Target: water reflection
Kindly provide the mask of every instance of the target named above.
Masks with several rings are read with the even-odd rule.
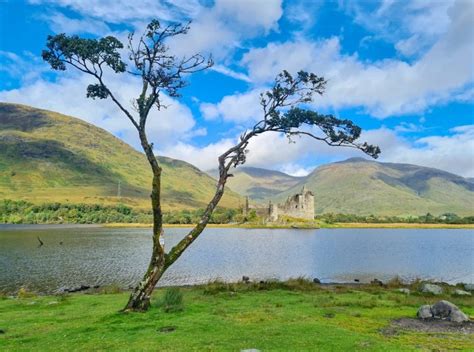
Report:
[[[207,229],[204,233],[165,275],[161,281],[162,285],[203,283],[215,279],[235,281],[246,275],[254,279],[285,279],[298,276],[317,277],[325,281],[351,281],[357,278],[364,282],[374,278],[387,279],[397,275],[407,279],[419,278],[440,280],[452,282],[474,282],[474,239],[472,230],[420,229],[334,229],[312,230],[228,229]],[[53,292],[62,287],[115,284],[125,287],[135,284],[144,272],[151,252],[151,231],[147,229],[110,229],[98,227],[78,227],[30,226],[16,227],[0,225],[0,291],[14,291],[23,286],[42,292]],[[166,229],[165,244],[169,249],[186,233],[186,229]],[[38,247],[37,235],[44,242],[44,246]]]

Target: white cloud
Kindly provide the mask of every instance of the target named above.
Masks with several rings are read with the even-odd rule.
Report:
[[[259,34],[266,33],[277,28],[278,21],[282,15],[282,9],[281,0],[268,0],[264,1],[244,0],[217,0],[212,8],[201,8],[199,12],[193,18],[193,22],[190,30],[186,36],[177,37],[169,46],[179,55],[189,55],[197,52],[206,53],[211,53],[218,60],[224,60],[238,48],[240,47],[243,40],[247,39]]]
[[[59,12],[52,12],[54,13],[42,16],[43,19],[49,23],[51,29],[56,33],[66,33],[70,34],[81,33],[91,33],[100,35],[104,35],[110,33],[110,29],[106,23],[100,20],[90,18],[82,19],[76,19],[70,18]]]
[[[301,177],[307,176],[307,175],[313,171],[315,167],[311,166],[309,167],[305,167],[301,165],[292,163],[288,163],[290,164],[283,165],[280,169],[280,171],[292,176]]]
[[[246,93],[232,95],[224,97],[218,104],[202,103],[200,107],[201,112],[206,119],[211,120],[221,117],[224,121],[230,121],[236,123],[242,123],[250,121],[256,121],[262,118],[262,112],[260,104],[259,96],[261,89],[256,89]]]
[[[178,20],[184,17],[192,17],[200,10],[201,6],[198,0],[179,0],[167,1],[145,0],[136,1],[122,0],[90,0],[86,1],[82,0],[28,0],[32,4],[48,4],[66,8],[75,11],[84,16],[96,18],[112,23],[118,23],[155,18],[159,18],[165,21]]]
[[[342,1],[342,7],[353,17],[355,22],[363,26],[374,33],[375,37],[394,43],[401,54],[409,56],[422,52],[428,49],[438,40],[439,36],[445,33],[450,25],[451,19],[448,12],[456,0],[429,1],[423,0],[384,0],[379,2],[370,2]],[[469,2],[464,0],[459,1]]]
[[[218,157],[225,151],[234,145],[234,141],[231,139],[223,139],[215,143],[211,143],[203,147],[199,147],[183,142],[179,142],[174,145],[169,145],[165,148],[159,149],[158,152],[161,155],[165,155],[177,159],[184,160],[198,167],[199,169],[207,171],[218,167]]]
[[[218,72],[233,78],[243,81],[247,82],[251,82],[250,78],[246,75],[243,73],[235,71],[226,67],[222,65],[212,65],[211,70]]]
[[[293,72],[303,69],[320,74],[329,80],[326,95],[316,100],[316,106],[329,106],[333,108],[350,107],[363,107],[368,113],[381,118],[393,115],[422,112],[432,106],[445,103],[463,94],[474,81],[474,53],[472,49],[474,34],[471,28],[474,15],[474,2],[457,2],[449,11],[451,22],[445,34],[418,60],[412,63],[394,59],[367,62],[360,60],[356,54],[350,55],[342,53],[339,39],[335,37],[317,42],[311,42],[303,39],[281,43],[270,43],[265,48],[252,49],[243,57],[242,62],[248,69],[249,77],[259,84],[272,80],[277,73],[284,69]]]
[[[360,140],[380,146],[382,153],[378,161],[407,163],[440,169],[467,177],[474,177],[474,125],[452,128],[448,134],[443,136],[435,135],[411,140],[407,139],[394,130],[383,127],[378,129],[364,131]],[[246,166],[262,167],[281,171],[296,176],[304,176],[314,169],[311,165],[316,165],[330,161],[338,161],[353,157],[363,157],[370,158],[358,150],[350,148],[332,147],[307,137],[296,138],[291,144],[284,135],[273,133],[266,133],[253,139],[249,145]],[[217,157],[235,143],[236,139],[223,139],[215,143],[200,147],[185,143],[178,143],[160,151],[162,154],[187,161],[196,165],[203,170],[208,170],[217,167]],[[310,165],[306,165],[308,160],[312,160]]]
[[[440,136],[433,135],[417,139],[411,142],[397,134],[395,131],[385,128],[378,129],[365,132],[361,138],[378,145],[382,148],[381,161],[408,163],[441,169],[450,172],[467,177],[474,177],[474,125],[455,127],[450,130],[448,135]]]
[[[94,81],[86,75],[70,74],[62,76],[55,82],[38,79],[18,89],[0,91],[0,101],[25,104],[58,112],[80,118],[97,126],[101,127],[118,136],[128,143],[140,149],[137,133],[131,123],[113,103],[110,99],[104,100],[94,100],[86,98],[86,86]],[[162,96],[163,103],[169,107],[160,111],[152,110],[148,122],[148,132],[151,140],[158,149],[181,140],[185,141],[196,135],[201,135],[205,133],[205,129],[195,129],[195,121],[189,108],[168,97]],[[140,80],[134,77],[123,75],[113,75],[106,80],[109,87],[116,93],[117,97],[125,106],[129,107],[131,101],[140,90]]]

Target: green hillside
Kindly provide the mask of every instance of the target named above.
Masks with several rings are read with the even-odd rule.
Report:
[[[275,198],[280,201],[300,190],[304,184],[315,193],[315,207],[316,213],[349,213],[361,215],[396,215],[401,216],[425,214],[429,212],[435,215],[446,213],[455,213],[459,215],[474,215],[474,183],[462,177],[441,170],[408,164],[384,163],[367,160],[360,158],[353,158],[345,161],[326,165],[319,167],[293,187],[279,194]]]
[[[137,207],[149,207],[149,197],[151,181],[151,172],[144,155],[111,134],[79,119],[48,111],[21,105],[0,103],[0,199],[27,200],[34,203],[57,202],[114,204],[119,202]],[[159,157],[163,170],[163,197],[165,210],[180,209],[191,209],[204,207],[214,194],[215,180],[188,163],[164,157]],[[224,207],[238,207],[241,197],[229,190],[220,204]],[[121,197],[117,197],[119,188]]]
[[[466,216],[474,214],[474,181],[440,170],[407,164],[382,163],[360,158],[353,158],[345,161],[326,165],[319,167],[306,177],[293,177],[280,172],[270,170],[244,167],[233,172],[234,176],[228,183],[230,188],[243,195],[248,195],[255,204],[272,199],[279,202],[300,191],[304,184],[315,193],[315,213],[339,213],[363,215],[395,215],[399,216],[431,214],[455,213]]]
[[[249,196],[253,201],[261,201],[269,198],[296,185],[302,178],[288,175],[278,171],[252,167],[241,167],[231,171],[231,173],[235,176],[228,179],[227,185],[234,191],[240,194]],[[213,170],[208,173],[214,177],[217,177],[217,170]]]

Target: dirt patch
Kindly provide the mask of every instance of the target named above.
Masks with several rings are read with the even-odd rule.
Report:
[[[389,326],[381,331],[384,335],[391,336],[395,335],[399,332],[405,330],[410,330],[419,332],[438,333],[440,332],[451,333],[474,334],[474,322],[470,321],[469,322],[457,323],[449,321],[437,319],[423,319],[425,320],[410,318],[403,318],[399,319],[393,320]]]

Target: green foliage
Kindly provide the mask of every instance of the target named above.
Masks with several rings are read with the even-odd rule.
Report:
[[[162,300],[160,305],[166,313],[170,313],[179,312],[184,310],[183,295],[180,289],[176,287],[172,287],[166,289]]]
[[[137,210],[124,205],[107,206],[96,204],[71,204],[49,203],[37,205],[24,201],[0,200],[0,223],[26,224],[67,223],[87,224],[104,223],[151,223],[152,219],[151,211],[141,210]]]
[[[111,223],[152,223],[152,214],[151,210],[136,209],[122,204],[114,205],[46,203],[38,205],[25,201],[4,200],[0,202],[0,223],[21,224],[58,224],[65,223],[88,224]],[[163,217],[164,223],[169,224],[193,224],[198,222],[204,212],[203,208],[195,210],[186,210],[166,212]],[[217,208],[211,217],[210,224],[227,224],[235,221],[240,212],[234,209]]]

